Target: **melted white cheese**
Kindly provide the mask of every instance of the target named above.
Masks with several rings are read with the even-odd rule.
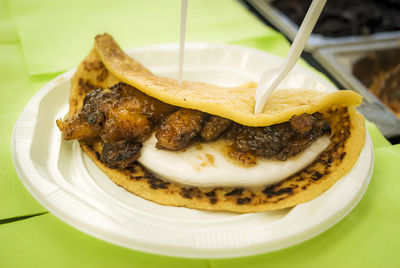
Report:
[[[276,183],[299,171],[307,166],[329,145],[330,141],[328,136],[321,137],[305,150],[296,156],[284,161],[275,160],[257,159],[257,164],[251,167],[246,167],[238,165],[221,152],[221,147],[213,143],[205,143],[200,146],[193,146],[186,150],[177,152],[157,149],[155,147],[157,140],[154,135],[144,142],[140,157],[138,161],[153,173],[165,179],[188,185],[197,186],[204,186],[251,187],[264,186]]]

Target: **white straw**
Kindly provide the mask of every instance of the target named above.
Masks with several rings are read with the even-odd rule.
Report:
[[[180,35],[179,55],[179,57],[178,82],[179,85],[182,85],[183,68],[184,52],[185,36],[186,28],[186,24],[187,4],[187,0],[182,0],[181,3],[181,16]]]

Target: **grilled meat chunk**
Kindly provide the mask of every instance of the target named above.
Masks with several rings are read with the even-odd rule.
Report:
[[[110,142],[123,139],[130,138],[134,139],[138,141],[143,141],[149,137],[152,131],[153,127],[153,123],[145,116],[139,112],[130,110],[125,106],[118,105],[107,111],[107,119],[103,128],[100,135],[101,139],[106,142]]]
[[[87,94],[84,99],[83,106],[81,112],[68,117],[65,121],[57,120],[57,125],[62,132],[64,139],[68,140],[75,139],[84,139],[93,138],[99,136],[104,125],[105,119],[104,111],[106,102],[103,100],[110,98],[111,92],[109,91],[104,91],[101,89],[97,89]]]
[[[249,127],[241,125],[235,125],[227,136],[233,139],[232,149],[240,153],[249,153],[267,158],[275,158],[279,160],[285,160],[290,157],[295,155],[304,150],[313,142],[322,135],[330,133],[330,128],[328,122],[322,118],[321,114],[317,113],[312,115],[306,114],[292,117],[289,122],[286,122],[266,127]]]
[[[119,106],[127,106],[127,110],[139,112],[148,118],[152,122],[155,124],[159,124],[166,116],[175,111],[179,109],[179,107],[175,106],[165,103],[147,95],[133,87],[129,85],[122,83],[118,83],[118,88],[121,93],[123,97],[130,99],[127,101],[123,99],[119,100],[120,103]]]
[[[202,130],[207,114],[196,110],[182,108],[175,112],[169,115],[161,124],[155,135],[158,141],[156,147],[160,149],[176,150],[180,150],[185,148],[191,144],[195,137],[199,135]]]
[[[234,141],[232,145],[233,149],[241,153],[251,153],[258,156],[262,156],[266,158],[271,158],[282,150],[282,144],[286,143],[290,139],[291,133],[291,129],[288,123],[281,124],[265,127],[250,127],[239,125],[234,129],[235,132],[233,136],[235,136]]]
[[[105,121],[105,113],[112,103],[112,99],[118,98],[117,92],[109,90],[96,89],[88,93],[85,97],[83,101],[83,106],[81,111],[78,115],[92,125],[103,126]]]
[[[77,139],[85,139],[94,138],[100,135],[102,127],[98,125],[94,125],[89,123],[86,119],[82,117],[77,114],[75,114],[70,117],[64,121],[60,120],[56,121],[58,128],[62,131],[64,139],[68,140]]]
[[[215,140],[220,137],[227,128],[232,125],[233,122],[231,120],[217,116],[213,115],[211,115],[211,116],[205,124],[201,132],[201,136],[203,140],[207,141],[211,141]]]
[[[131,86],[123,83],[119,83],[108,89],[98,89],[91,92],[85,96],[81,112],[72,116],[65,121],[58,120],[57,124],[63,133],[65,139],[86,139],[100,136],[104,142],[111,142],[127,138],[131,138],[140,141],[145,140],[150,134],[155,126],[161,122],[167,115],[177,110],[178,107],[164,103],[145,94]]]
[[[312,115],[303,113],[305,114],[297,115],[293,116],[290,120],[289,122],[291,127],[296,131],[303,135],[307,133],[312,130],[312,129],[315,119]]]
[[[142,147],[142,143],[134,140],[128,139],[126,140],[117,141],[110,143],[104,143],[102,152],[100,160],[108,166],[112,168],[123,169],[129,167],[133,162],[137,160],[140,155],[140,151]]]

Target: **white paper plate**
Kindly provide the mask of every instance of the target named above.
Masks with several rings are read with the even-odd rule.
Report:
[[[215,258],[243,256],[266,252],[286,247],[313,237],[335,224],[351,211],[365,192],[371,176],[373,165],[373,151],[369,136],[357,164],[349,174],[343,178],[325,193],[311,201],[292,208],[274,212],[239,214],[201,211],[184,208],[162,206],[136,196],[117,186],[103,174],[81,150],[77,141],[64,141],[55,123],[56,119],[64,117],[68,110],[70,79],[75,70],[71,70],[48,83],[32,98],[20,116],[16,123],[12,137],[12,151],[15,167],[23,183],[36,199],[53,214],[78,229],[99,238],[124,247],[160,254],[186,257]],[[185,53],[184,79],[210,82],[220,85],[231,86],[257,80],[265,68],[272,68],[281,63],[282,59],[256,50],[235,46],[208,44],[187,44]],[[178,45],[158,45],[149,47],[130,50],[129,54],[136,58],[155,73],[176,78],[177,71]],[[310,88],[318,90],[336,90],[332,84],[316,74],[300,67],[296,67],[288,78],[281,84],[280,88]]]

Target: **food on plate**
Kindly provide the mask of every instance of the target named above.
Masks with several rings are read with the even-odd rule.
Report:
[[[238,87],[221,87],[200,82],[183,81],[181,85],[174,79],[155,75],[123,51],[109,34],[96,36],[94,48],[78,67],[72,80],[69,116],[64,120],[57,120],[57,124],[65,139],[77,139],[85,152],[110,179],[132,193],[160,204],[216,211],[248,212],[267,211],[291,207],[316,197],[329,188],[349,171],[357,161],[365,140],[364,118],[355,109],[361,102],[361,96],[351,91],[322,92],[311,90],[292,89],[275,91],[268,100],[262,113],[253,114],[255,87],[253,83]]]
[[[353,73],[359,80],[365,84],[367,88],[400,118],[400,49],[387,49],[389,50],[371,51],[364,57],[355,62],[353,66]]]

